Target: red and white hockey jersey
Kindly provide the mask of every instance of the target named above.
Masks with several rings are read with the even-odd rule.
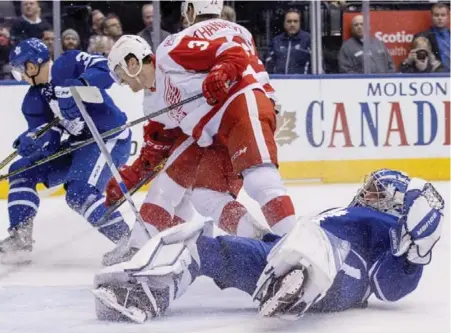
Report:
[[[217,133],[225,110],[235,97],[248,90],[259,89],[266,91],[260,83],[258,75],[254,67],[259,65],[252,53],[255,49],[250,33],[238,25],[222,20],[209,20],[192,26],[179,33],[167,37],[158,48],[156,54],[156,92],[145,98],[144,105],[144,113],[149,114],[202,92],[202,84],[210,69],[217,64],[224,62],[234,63],[242,77],[230,85],[229,97],[223,104],[212,106],[208,105],[204,97],[152,119],[165,125],[166,129],[180,127],[184,133],[194,138],[200,146],[208,146],[213,142],[213,138]],[[201,36],[201,31],[212,31],[211,24],[218,28],[223,26],[224,30],[217,29],[215,39],[206,39]]]
[[[268,73],[267,73],[263,63],[259,58],[257,50],[251,33],[244,27],[235,23],[219,19],[212,19],[210,20],[202,21],[185,29],[184,33],[190,36],[211,40],[223,38],[221,40],[235,42],[241,45],[249,55],[251,68],[255,71],[254,75],[258,81],[263,87],[268,96],[275,101],[276,101],[275,91],[271,85]]]

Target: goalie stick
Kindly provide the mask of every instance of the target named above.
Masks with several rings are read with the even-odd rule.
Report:
[[[130,195],[134,194],[138,191],[145,185],[159,172],[163,169],[166,159],[165,159],[157,165],[149,174],[142,179],[133,187],[129,191]],[[114,211],[115,212],[118,208],[120,208],[125,201],[127,199],[123,196],[107,209],[107,211],[97,223],[99,226],[104,227],[109,224],[104,224],[108,219]]]
[[[112,129],[103,133],[101,133],[101,137],[104,138],[120,132],[126,129],[141,123],[145,121],[156,117],[168,112],[173,109],[181,106],[203,97],[202,92],[186,99],[143,117],[139,118],[135,120],[118,127]],[[20,168],[10,173],[0,176],[0,182],[10,177],[29,170],[33,168],[41,165],[60,157],[70,153],[95,142],[94,138],[91,138],[77,145],[60,151],[43,159],[39,160],[28,166]],[[98,89],[94,87],[83,87],[85,88]]]
[[[38,139],[54,126],[58,124],[61,120],[57,117],[55,117],[52,121],[39,130],[33,135],[33,139]],[[0,163],[0,170],[2,169],[8,164],[16,157],[18,156],[18,150],[16,150],[8,156],[3,160]]]

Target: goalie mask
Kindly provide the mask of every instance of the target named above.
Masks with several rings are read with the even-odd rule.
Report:
[[[369,207],[388,214],[398,217],[402,215],[403,209],[404,198],[410,179],[405,173],[387,169],[380,169],[365,177],[364,184],[358,191],[350,206],[354,206]]]

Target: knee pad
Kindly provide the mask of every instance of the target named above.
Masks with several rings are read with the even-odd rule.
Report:
[[[34,168],[27,171],[20,173],[9,178],[10,183],[17,179],[25,179],[30,182],[35,182],[36,185],[37,183],[37,176],[38,168]],[[29,159],[25,158],[21,158],[10,165],[9,169],[9,173],[13,172],[21,168],[30,166],[32,164]]]
[[[71,209],[82,215],[88,218],[84,215],[88,212],[86,211],[94,205],[99,205],[104,202],[104,198],[96,188],[86,183],[78,181],[74,181],[69,183],[66,187],[66,202]]]
[[[94,187],[86,183],[78,181],[73,181],[68,184],[66,190],[66,201],[69,207],[82,216],[92,225],[113,242],[117,242],[125,235],[129,232],[129,228],[123,219],[122,215],[117,211],[112,214],[109,219],[100,224],[99,224],[107,210],[104,196]]]
[[[192,202],[195,208],[199,213],[205,217],[211,217],[215,221],[219,221],[223,210],[226,205],[234,200],[231,195],[224,193],[211,190],[204,188],[197,188],[193,190],[192,198]]]
[[[174,218],[178,218],[182,221],[187,222],[191,221],[193,219],[195,215],[195,209],[192,202],[192,193],[186,193],[180,203],[175,209],[175,214]]]
[[[182,199],[187,191],[187,189],[179,185],[173,180],[165,173],[161,173],[156,177],[151,186],[144,202],[147,203],[156,205],[163,208],[167,211],[173,216],[175,208],[181,203]]]
[[[287,193],[286,189],[283,183],[278,170],[274,165],[265,164],[243,171],[243,176],[244,188],[246,192],[250,197],[258,202],[262,206],[273,199],[277,197],[286,195]]]

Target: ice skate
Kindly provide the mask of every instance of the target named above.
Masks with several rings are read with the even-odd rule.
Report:
[[[22,263],[29,262],[33,246],[32,232],[33,230],[33,222],[28,222],[26,223],[22,223],[8,230],[10,236],[4,240],[0,242],[0,263]]]
[[[104,254],[102,261],[102,265],[106,266],[110,266],[118,263],[130,260],[139,249],[134,247],[129,246],[129,242],[130,234],[127,234],[119,240],[114,249]]]

